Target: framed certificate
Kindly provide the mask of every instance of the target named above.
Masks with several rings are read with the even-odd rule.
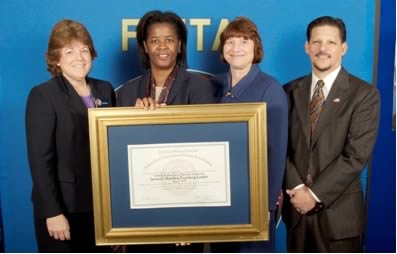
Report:
[[[152,110],[130,107],[89,109],[89,127],[91,155],[93,197],[96,241],[97,245],[131,244],[143,244],[248,241],[268,240],[268,203],[266,117],[266,103],[237,103],[235,104],[219,104],[167,106]]]

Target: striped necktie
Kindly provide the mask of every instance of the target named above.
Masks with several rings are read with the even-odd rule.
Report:
[[[321,112],[323,104],[324,104],[325,100],[324,94],[323,93],[322,88],[324,85],[324,81],[319,79],[315,87],[311,102],[310,103],[310,115],[311,131],[311,135],[312,137],[314,131]]]
[[[311,102],[310,103],[310,113],[311,133],[311,137],[312,137],[318,120],[322,109],[322,107],[325,101],[325,97],[323,93],[322,88],[324,84],[323,80],[318,80],[318,81],[315,87]],[[310,187],[313,183],[313,179],[312,174],[315,172],[307,172],[306,180],[305,182],[306,186]]]

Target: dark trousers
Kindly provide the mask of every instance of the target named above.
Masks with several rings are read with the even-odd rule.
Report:
[[[80,213],[78,214],[73,214],[65,215],[67,218],[69,223],[71,236],[71,240],[64,240],[66,241],[57,240],[52,237],[50,237],[48,231],[46,223],[46,219],[40,218],[34,215],[35,230],[36,238],[38,246],[38,252],[53,252],[51,253],[60,252],[78,252],[82,253],[103,252],[109,252],[111,247],[101,247],[95,245],[95,237],[93,217],[93,213]]]
[[[341,252],[350,253],[362,252],[361,243],[361,238],[360,236],[344,239],[334,240],[330,240],[328,236],[328,223],[325,217],[325,213],[321,213],[308,216],[302,216],[301,220],[297,226],[291,229],[287,229],[287,251],[290,252],[329,252],[337,253]]]
[[[272,219],[269,228],[269,241],[242,242],[234,242],[210,243],[210,251],[213,253],[275,253],[275,233],[276,229],[275,226],[276,222]],[[270,216],[275,216],[273,212]],[[273,218],[275,217],[270,217]]]

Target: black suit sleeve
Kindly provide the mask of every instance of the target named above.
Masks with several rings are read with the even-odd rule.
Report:
[[[209,104],[216,103],[216,92],[215,88],[209,79],[204,78],[200,77],[196,77],[196,79],[192,81],[191,87],[192,90],[190,94],[191,98],[189,104]]]
[[[25,122],[26,126],[28,157],[33,183],[33,187],[36,194],[33,198],[34,205],[40,208],[40,213],[46,218],[61,214],[61,206],[59,202],[59,190],[57,185],[56,172],[56,161],[55,132],[56,118],[53,106],[49,98],[43,91],[37,87],[32,89],[28,97],[26,108]]]

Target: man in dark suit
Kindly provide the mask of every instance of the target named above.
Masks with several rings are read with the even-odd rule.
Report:
[[[348,73],[342,66],[342,58],[347,50],[345,25],[341,19],[325,16],[314,20],[307,26],[307,40],[304,47],[312,62],[312,73],[290,82],[284,86],[289,102],[289,126],[288,157],[284,185],[285,195],[283,211],[283,219],[287,227],[287,244],[288,252],[361,252],[361,235],[364,229],[364,202],[360,175],[371,155],[377,136],[379,116],[379,95],[376,88]]]

